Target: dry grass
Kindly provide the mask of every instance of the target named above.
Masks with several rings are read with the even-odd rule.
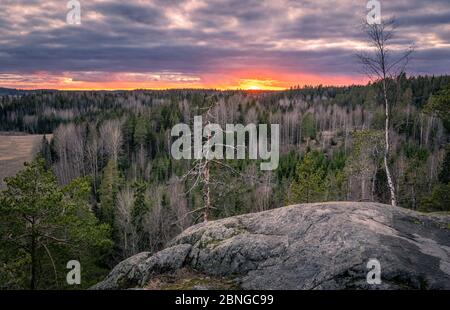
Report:
[[[173,273],[168,273],[161,275],[155,276],[149,281],[145,287],[148,290],[201,290],[205,289],[212,290],[228,290],[237,289],[238,287],[235,279],[219,277],[209,276],[187,268],[182,268]]]
[[[43,135],[2,135],[0,137],[0,190],[5,189],[4,178],[6,177],[13,176],[23,168],[23,164],[32,160],[39,148],[40,142],[42,141]],[[51,139],[51,135],[47,135],[47,138]]]

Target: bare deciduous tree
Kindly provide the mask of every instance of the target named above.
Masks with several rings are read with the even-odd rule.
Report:
[[[67,184],[74,179],[85,175],[84,163],[85,147],[85,128],[81,125],[75,125],[71,123],[67,125],[61,125],[56,129],[54,134],[55,144],[55,148],[57,153],[58,159],[54,167],[55,173],[58,177],[58,181],[62,184]]]
[[[116,224],[117,228],[120,233],[118,237],[119,237],[120,242],[119,246],[121,249],[123,257],[130,257],[138,252],[138,237],[135,229],[132,223],[132,211],[134,203],[134,193],[133,189],[129,186],[127,186],[118,193],[117,199],[116,218],[115,216]]]
[[[384,146],[383,143],[383,131],[367,130],[353,132],[353,142],[352,151],[348,159],[346,166],[346,171],[350,178],[355,177],[359,182],[355,183],[361,185],[361,189],[360,200],[363,201],[370,200],[374,202],[376,174],[380,166],[384,156],[383,151]],[[369,200],[366,189],[368,186],[369,180],[371,184],[371,195]]]
[[[86,156],[88,167],[89,165],[90,172],[93,176],[93,186],[94,194],[98,193],[97,192],[97,184],[99,165],[98,160],[99,148],[99,144],[97,132],[95,125],[89,125],[89,131],[88,140],[86,144]]]
[[[175,225],[178,233],[182,232],[183,230],[187,228],[192,224],[190,218],[185,216],[189,211],[186,198],[184,196],[184,189],[183,182],[176,177],[171,177],[173,178],[169,181],[168,190],[170,207],[173,213],[176,220]]]
[[[395,28],[395,20],[383,21],[379,24],[375,23],[371,24],[366,23],[364,28],[369,41],[370,52],[361,52],[357,55],[364,68],[365,72],[371,80],[378,82],[381,86],[382,97],[385,105],[385,141],[384,164],[388,184],[390,192],[391,202],[391,206],[396,206],[397,202],[394,184],[389,167],[389,159],[390,143],[389,139],[390,119],[390,111],[392,103],[389,98],[389,84],[395,83],[400,74],[403,73],[413,51],[412,46],[406,51],[401,52],[390,50],[393,45],[393,36]]]
[[[100,128],[100,136],[102,140],[104,149],[109,157],[115,162],[117,162],[118,156],[122,145],[123,139],[121,128],[122,124],[120,120],[107,120]]]

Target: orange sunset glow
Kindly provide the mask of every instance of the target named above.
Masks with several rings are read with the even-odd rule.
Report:
[[[21,89],[41,89],[78,90],[119,90],[152,89],[158,90],[165,89],[194,88],[203,88],[223,90],[256,90],[279,91],[287,89],[294,86],[315,85],[347,85],[360,83],[362,79],[349,76],[342,76],[326,77],[318,75],[298,74],[293,74],[269,71],[269,72],[250,73],[240,72],[234,74],[223,74],[207,75],[198,78],[177,76],[179,79],[165,79],[160,77],[156,77],[149,79],[147,75],[138,75],[145,81],[140,81],[135,74],[130,73],[124,74],[106,74],[109,80],[89,81],[78,80],[71,77],[70,73],[66,73],[62,76],[41,72],[29,75],[13,75],[5,76],[0,74],[0,78],[4,80],[1,86],[8,87],[17,87],[19,84]],[[99,76],[104,76],[102,72]]]

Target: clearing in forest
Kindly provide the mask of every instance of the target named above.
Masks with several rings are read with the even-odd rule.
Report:
[[[6,177],[13,176],[23,168],[23,163],[31,161],[38,150],[43,137],[43,135],[16,135],[0,134],[0,190],[5,190],[4,178]],[[47,135],[47,139],[51,139],[51,135]]]

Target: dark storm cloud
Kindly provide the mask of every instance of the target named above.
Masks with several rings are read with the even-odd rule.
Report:
[[[263,67],[267,67],[286,72],[304,72],[335,75],[341,74],[355,75],[357,71],[354,54],[364,39],[359,25],[366,15],[365,1],[355,0],[336,1],[254,0],[164,0],[142,1],[137,0],[119,1],[80,0],[82,7],[82,26],[65,25],[66,1],[62,0],[2,0],[0,11],[0,73],[28,73],[43,71],[55,73],[85,71],[124,72],[156,72],[167,71],[198,75]],[[447,0],[422,1],[418,0],[381,1],[384,16],[396,15],[399,25],[396,35],[396,44],[406,47],[415,42],[416,54],[410,68],[411,73],[441,74],[450,72],[450,7]]]
[[[156,7],[152,7],[135,4],[130,1],[128,2],[109,1],[97,4],[94,8],[97,12],[105,16],[107,16],[111,19],[115,19],[115,21],[123,19],[125,23],[126,22],[137,23],[141,23],[149,26],[158,25],[163,25],[165,22],[165,17],[162,13],[161,10]]]

